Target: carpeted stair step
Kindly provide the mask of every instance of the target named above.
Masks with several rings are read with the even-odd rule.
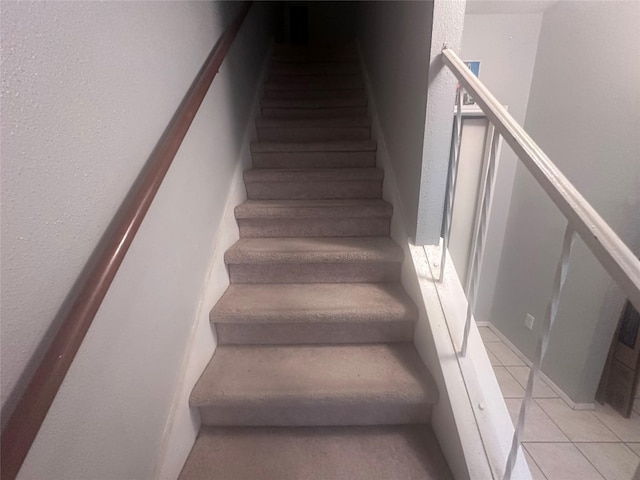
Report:
[[[236,207],[235,212],[241,238],[280,237],[365,237],[389,235],[392,206],[381,199],[340,199],[338,200],[248,200]]]
[[[218,345],[231,344],[337,344],[409,342],[413,340],[414,324],[417,319],[417,309],[399,284],[392,283],[366,284],[295,284],[231,285],[211,311],[210,318],[216,329]]]
[[[251,479],[270,480],[453,480],[452,476],[434,435],[428,426],[398,426],[339,427],[269,427],[255,428],[203,427],[178,480],[247,480]]]
[[[311,63],[306,62],[298,64],[287,62],[279,62],[275,61],[270,64],[269,73],[270,77],[277,75],[295,75],[304,76],[327,75],[361,74],[361,69],[359,63],[355,62]]]
[[[349,117],[360,117],[365,116],[369,113],[366,107],[342,107],[340,108],[262,108],[262,114],[264,117],[287,118],[326,118]]]
[[[288,99],[275,99],[263,98],[261,101],[261,107],[264,111],[265,108],[292,109],[321,109],[346,108],[367,107],[367,99],[363,96],[352,96],[348,97],[299,99],[294,98]]]
[[[299,142],[333,140],[364,140],[370,138],[370,128],[371,122],[368,117],[322,118],[294,119],[286,119],[259,117],[256,120],[257,135],[259,141]]]
[[[322,48],[318,49],[314,48],[300,48],[296,50],[294,49],[274,51],[272,58],[272,62],[289,63],[294,63],[298,64],[303,63],[352,63],[358,61],[358,56],[356,48],[345,48],[332,50]]]
[[[403,252],[390,238],[380,237],[295,238],[242,238],[225,253],[225,261],[228,266],[230,283],[329,283],[398,282]]]
[[[314,90],[265,90],[262,99],[262,105],[267,100],[330,100],[336,101],[341,100],[356,102],[357,101],[366,103],[367,99],[364,90],[358,89],[318,89]]]
[[[414,423],[422,424],[430,422],[431,406],[438,400],[437,387],[426,370],[412,343],[389,344],[349,345],[218,346],[212,359],[195,386],[190,398],[190,405],[199,409],[202,424],[212,426],[306,426],[377,425]]]
[[[309,142],[298,143],[290,142],[256,142],[251,144],[251,149],[254,167],[262,169],[273,168],[366,168],[375,166],[377,145],[375,141],[369,140],[357,141]]]
[[[383,170],[374,168],[362,168],[350,169],[343,168],[339,169],[252,169],[245,172],[244,177],[248,198],[254,200],[295,199],[356,199],[381,198],[382,190]]]
[[[269,81],[264,85],[265,91],[292,91],[303,90],[307,91],[312,90],[360,90],[364,87],[362,77],[360,74],[350,74],[346,75],[338,75],[298,76],[279,75],[270,77]]]

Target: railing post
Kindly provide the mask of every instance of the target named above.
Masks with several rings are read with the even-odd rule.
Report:
[[[571,225],[568,223],[565,232],[562,251],[560,259],[557,266],[551,298],[546,311],[543,326],[543,331],[538,343],[536,350],[535,360],[529,374],[525,396],[520,409],[518,421],[515,429],[511,448],[506,465],[503,480],[510,480],[525,426],[526,414],[532,398],[534,382],[538,375],[548,344],[550,332],[556,319],[560,297],[566,279],[572,246],[574,238],[574,231]]]
[[[455,192],[457,181],[457,174],[460,155],[462,128],[462,103],[463,89],[460,84],[458,91],[457,98],[457,110],[454,121],[454,127],[452,157],[449,165],[448,180],[448,184],[445,202],[445,219],[440,266],[439,282],[443,281],[446,257],[451,231],[453,210],[455,199]]]
[[[487,167],[481,190],[479,217],[476,221],[477,226],[469,257],[471,263],[467,278],[466,292],[468,301],[461,353],[462,356],[466,356],[471,322],[471,318],[474,312],[477,292],[479,282],[481,261],[483,257],[487,231],[488,219],[491,208],[495,175],[496,161],[500,136],[494,128],[492,139],[490,145],[489,158]]]

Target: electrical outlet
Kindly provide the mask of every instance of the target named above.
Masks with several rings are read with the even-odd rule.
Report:
[[[527,314],[524,322],[525,326],[530,330],[532,330],[535,318],[535,317],[530,314]]]

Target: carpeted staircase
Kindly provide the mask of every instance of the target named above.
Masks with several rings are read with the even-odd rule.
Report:
[[[220,480],[445,479],[452,478],[430,427],[431,407],[438,399],[437,388],[413,346],[413,333],[418,311],[399,284],[402,251],[389,237],[392,206],[381,199],[383,172],[376,167],[376,143],[370,139],[370,123],[360,67],[353,44],[333,48],[276,46],[262,100],[262,116],[256,120],[258,141],[252,145],[253,169],[244,173],[248,200],[235,209],[241,239],[225,254],[231,285],[210,314],[218,337],[218,348],[191,394],[191,406],[199,409],[203,427],[179,478]]]

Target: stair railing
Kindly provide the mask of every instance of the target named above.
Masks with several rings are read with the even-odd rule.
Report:
[[[0,470],[3,480],[13,480],[17,475],[78,350],[165,176],[242,24],[253,2],[248,1],[243,3],[237,16],[219,38],[197,75],[119,210],[93,257],[92,266],[78,292],[70,302],[70,306],[49,346],[7,422],[0,439]]]
[[[454,120],[454,135],[449,168],[448,188],[445,201],[445,214],[440,279],[443,278],[447,246],[449,245],[462,133],[461,102],[464,88],[482,110],[494,127],[487,167],[482,177],[474,228],[474,235],[469,252],[470,266],[466,284],[466,293],[468,301],[463,338],[459,354],[464,357],[467,352],[469,333],[474,310],[493,192],[496,158],[500,135],[507,142],[547,195],[568,221],[553,284],[552,295],[546,310],[541,337],[538,342],[527,384],[525,396],[521,406],[510,450],[504,470],[503,480],[509,480],[513,471],[524,430],[525,419],[532,399],[534,382],[538,375],[548,344],[550,332],[556,318],[560,298],[566,277],[572,246],[577,233],[599,262],[622,290],[636,309],[640,309],[640,262],[631,251],[508,112],[453,51],[445,47],[442,51],[442,60],[460,82],[457,104],[457,113]]]

